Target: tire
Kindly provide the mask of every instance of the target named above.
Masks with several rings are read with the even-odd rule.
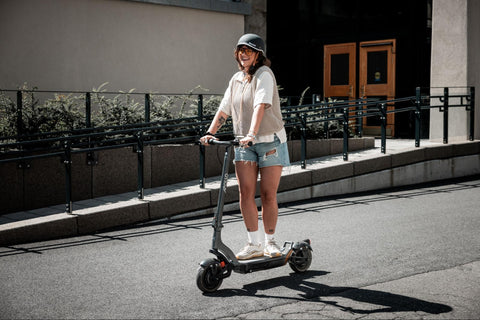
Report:
[[[295,250],[289,260],[289,265],[294,272],[298,273],[302,273],[307,271],[311,264],[312,260],[312,251],[307,246],[303,245],[299,249]]]
[[[206,293],[211,293],[216,291],[221,285],[223,281],[221,268],[220,263],[216,260],[212,259],[205,263],[202,263],[198,269],[197,274],[196,281],[198,288],[202,291]]]

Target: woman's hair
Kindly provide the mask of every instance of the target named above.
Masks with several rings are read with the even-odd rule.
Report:
[[[261,51],[257,51],[255,50],[254,52],[258,53],[257,58],[253,64],[249,69],[247,73],[247,76],[248,82],[251,82],[253,76],[258,69],[259,68],[264,65],[270,67],[271,65],[271,61],[267,58],[265,57]],[[242,65],[238,56],[239,50],[238,46],[235,50],[234,55],[235,59],[237,62],[239,70],[243,71],[245,69]]]

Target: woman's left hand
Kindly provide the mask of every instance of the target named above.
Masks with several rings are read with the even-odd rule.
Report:
[[[247,136],[243,138],[240,141],[240,146],[245,147],[243,148],[248,148],[249,146],[249,142],[251,146],[252,144],[253,146],[254,142],[255,139],[254,138],[250,136]]]

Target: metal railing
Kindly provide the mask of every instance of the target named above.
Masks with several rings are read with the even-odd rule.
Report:
[[[178,143],[196,143],[211,122],[214,114],[204,114],[202,93],[197,95],[197,115],[172,120],[150,121],[150,108],[151,98],[150,94],[144,94],[145,122],[115,126],[93,127],[91,119],[91,104],[90,93],[85,93],[86,127],[69,131],[53,132],[5,137],[0,137],[0,163],[17,162],[20,168],[27,160],[48,157],[61,157],[65,169],[66,213],[72,213],[72,169],[71,164],[72,154],[86,153],[89,165],[95,163],[95,152],[101,150],[131,147],[137,154],[138,179],[137,184],[138,199],[144,199],[144,161],[143,154],[145,146]],[[348,138],[355,134],[362,135],[363,121],[369,117],[376,117],[380,120],[381,134],[381,152],[386,154],[387,122],[387,113],[415,112],[415,146],[420,147],[421,111],[436,108],[443,112],[444,143],[448,143],[448,124],[449,108],[465,108],[470,120],[468,136],[468,140],[474,140],[474,118],[475,92],[474,87],[467,87],[468,93],[451,95],[448,88],[444,88],[444,95],[422,94],[421,88],[417,88],[414,96],[389,100],[365,99],[331,102],[323,102],[281,107],[288,135],[298,134],[301,141],[301,168],[306,169],[306,162],[308,129],[314,127],[323,127],[323,136],[318,138],[325,138],[329,136],[329,124],[334,122],[340,125],[343,139],[343,160],[348,161]],[[205,188],[205,147],[199,144],[200,164],[199,162],[200,187]],[[219,133],[219,137],[232,136],[231,122],[227,122]],[[22,108],[22,91],[17,91],[17,110]],[[396,105],[392,110],[387,110],[387,105]],[[21,132],[21,121],[17,123]],[[439,105],[431,104],[438,100]],[[450,103],[453,99],[458,103]]]

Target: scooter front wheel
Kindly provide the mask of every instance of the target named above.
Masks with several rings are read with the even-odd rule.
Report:
[[[199,268],[198,268],[196,280],[197,285],[200,290],[207,293],[215,292],[221,285],[223,281],[222,274],[222,269],[218,260],[214,259],[207,259],[201,263]]]

